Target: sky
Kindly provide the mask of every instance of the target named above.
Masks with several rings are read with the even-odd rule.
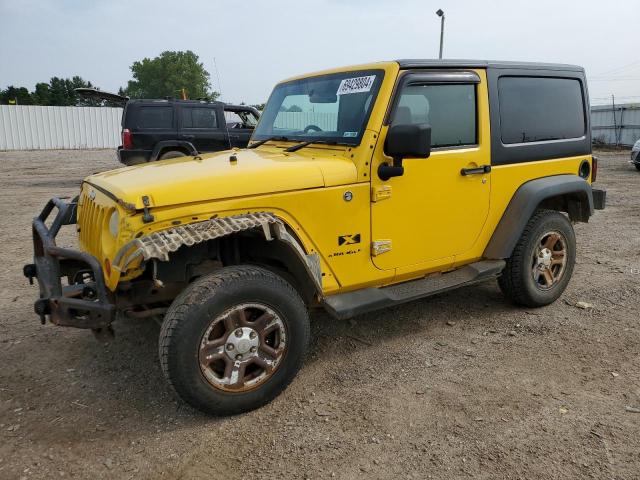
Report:
[[[212,88],[222,93],[221,99],[228,102],[263,103],[275,83],[293,75],[339,66],[402,58],[437,58],[441,22],[434,12],[439,8],[445,11],[444,58],[455,58],[555,62],[577,64],[586,68],[592,104],[610,103],[612,93],[617,103],[640,102],[640,38],[639,34],[640,0],[503,0],[312,0],[245,0],[241,1],[217,0],[0,0],[0,89],[10,85],[25,86],[31,90],[37,82],[49,80],[52,76],[67,77],[78,75],[107,91],[116,91],[131,78],[130,66],[136,60],[156,56],[165,50],[193,50],[211,75]]]

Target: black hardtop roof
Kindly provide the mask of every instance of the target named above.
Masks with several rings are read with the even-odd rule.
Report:
[[[223,102],[215,101],[201,100],[189,99],[191,100],[186,100],[171,98],[164,99],[130,99],[128,103],[172,103],[195,104],[210,104],[214,105],[221,104],[225,105]]]
[[[190,105],[203,105],[222,106],[225,108],[233,110],[253,110],[254,108],[248,105],[242,105],[230,104],[218,101],[198,100],[188,99],[190,100],[175,99],[169,98],[171,99],[131,99],[126,102],[130,104],[135,103],[145,104],[172,103],[176,103]]]
[[[584,68],[576,65],[534,62],[501,61],[483,60],[449,59],[401,59],[395,61],[400,65],[400,69],[426,68],[432,68],[436,67],[443,68],[484,68],[507,69],[550,70],[584,72]]]

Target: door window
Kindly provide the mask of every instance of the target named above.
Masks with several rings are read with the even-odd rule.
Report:
[[[217,123],[216,110],[212,108],[186,108],[182,107],[182,128],[217,129]]]
[[[475,85],[442,85],[424,84],[422,85],[409,85],[403,88],[392,119],[392,125],[399,124],[415,124],[426,123],[431,126],[431,146],[435,148],[477,144],[476,99]]]

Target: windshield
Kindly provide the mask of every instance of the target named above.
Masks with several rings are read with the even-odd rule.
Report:
[[[384,73],[381,69],[380,70],[356,71],[306,78],[277,85],[271,95],[252,137],[253,140],[261,140],[273,137],[283,137],[296,141],[316,141],[352,145],[359,144],[375,101]]]

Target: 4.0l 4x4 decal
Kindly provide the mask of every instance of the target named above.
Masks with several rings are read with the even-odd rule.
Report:
[[[338,239],[338,244],[339,246],[356,244],[360,243],[361,239],[361,235],[358,233],[359,234],[343,235],[339,236]]]

